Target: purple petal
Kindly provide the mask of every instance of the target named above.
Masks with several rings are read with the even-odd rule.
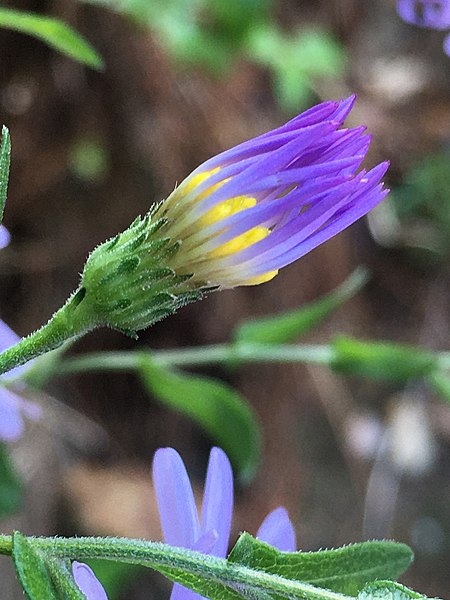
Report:
[[[263,521],[257,533],[256,537],[260,540],[269,544],[284,552],[295,552],[297,548],[295,531],[287,511],[284,507],[278,507],[267,515]]]
[[[77,585],[87,598],[87,600],[108,600],[105,590],[90,567],[86,564],[75,561],[72,564],[72,574]]]
[[[153,461],[153,479],[161,523],[165,542],[172,545],[188,548],[192,548],[199,536],[199,527],[198,514],[191,485],[183,462],[179,454],[173,448],[163,448],[156,451]]]
[[[0,249],[4,248],[5,247],[9,244],[10,240],[10,235],[7,229],[2,225],[0,225]]]
[[[218,537],[217,541],[210,554],[224,558],[227,553],[230,533],[233,508],[233,476],[230,463],[225,453],[220,448],[214,447],[211,451],[208,465],[202,509],[201,518],[201,534],[203,535],[212,530],[216,530]]]
[[[450,27],[450,3],[446,0],[398,0],[397,5],[397,11],[401,18],[406,22],[420,26],[441,30]]]
[[[218,533],[214,530],[210,530],[199,538],[192,548],[194,550],[206,554],[211,554],[218,539]],[[170,596],[171,600],[198,600],[204,597],[179,584],[174,584],[172,592]]]
[[[20,438],[24,430],[24,424],[20,408],[20,403],[21,399],[16,395],[3,387],[0,387],[0,440],[6,442],[13,442]]]

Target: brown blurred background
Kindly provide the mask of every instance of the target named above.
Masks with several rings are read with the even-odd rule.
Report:
[[[16,1],[6,5],[59,17],[82,33],[98,49],[107,66],[103,72],[92,71],[24,35],[0,29],[0,121],[10,128],[13,145],[12,173],[5,222],[14,237],[11,246],[0,254],[0,302],[2,318],[23,336],[44,322],[76,286],[87,253],[100,242],[124,228],[207,157],[277,125],[291,116],[278,102],[269,70],[238,53],[227,72],[212,74],[200,66],[174,61],[162,42],[149,29],[107,9],[68,0]],[[392,537],[413,546],[417,560],[403,581],[427,594],[450,599],[450,409],[419,383],[404,389],[355,378],[347,379],[319,367],[254,365],[230,372],[212,368],[201,372],[227,379],[243,393],[259,415],[264,433],[262,465],[254,483],[237,490],[234,535],[244,528],[254,533],[266,512],[280,504],[287,506],[297,528],[300,549],[329,547],[373,537]],[[59,379],[46,390],[54,400],[43,397],[46,421],[33,426],[12,454],[28,485],[24,512],[3,526],[37,534],[114,534],[160,539],[149,472],[153,453],[159,446],[174,446],[183,456],[200,491],[211,443],[197,426],[151,399],[133,375],[95,374]],[[359,263],[369,266],[373,276],[368,286],[307,339],[325,344],[333,333],[342,332],[366,339],[389,339],[439,349],[448,347],[449,305],[447,260],[418,259],[403,243],[404,230],[391,235],[382,215],[372,223],[361,222],[285,270],[268,285],[219,293],[142,333],[137,343],[111,331],[97,331],[76,344],[75,351],[134,348],[138,345],[165,348],[225,342],[236,324],[246,317],[275,313],[311,301],[338,285]],[[399,186],[409,169],[428,154],[444,149],[450,138],[450,59],[441,52],[442,33],[416,29],[399,21],[393,1],[385,0],[275,0],[271,18],[287,34],[314,25],[330,33],[346,52],[343,74],[313,79],[308,103],[359,93],[351,124],[366,123],[375,138],[366,165],[390,158],[390,185]],[[168,586],[158,577],[144,573],[122,592],[122,598],[167,598]],[[78,153],[87,147],[102,148],[100,165],[93,177],[82,175]],[[2,581],[9,581],[4,598],[22,598],[9,565],[2,561]],[[390,453],[383,450],[388,435]]]

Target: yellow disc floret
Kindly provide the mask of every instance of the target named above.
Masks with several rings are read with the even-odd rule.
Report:
[[[194,223],[184,230],[184,234],[195,239],[196,233],[211,225],[218,223],[235,214],[253,207],[258,203],[255,197],[241,195],[224,200],[209,210]],[[208,262],[236,254],[270,235],[270,229],[258,225],[209,251],[202,255],[201,262],[202,266],[201,271],[205,272]],[[208,197],[231,179],[227,178],[208,187],[199,194],[195,196],[195,189],[213,175],[220,171],[220,167],[211,170],[196,174],[187,181],[176,191],[185,196],[190,195],[189,205],[196,204]],[[278,271],[271,271],[265,274],[243,281],[239,285],[254,285],[268,281],[277,275]],[[209,241],[226,230],[225,227],[207,239]]]

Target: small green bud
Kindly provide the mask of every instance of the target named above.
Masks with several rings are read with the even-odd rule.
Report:
[[[179,275],[169,266],[170,258],[176,254],[181,246],[179,242],[161,234],[168,220],[164,218],[153,220],[150,212],[144,218],[138,217],[127,230],[97,247],[88,258],[81,278],[81,288],[84,292],[83,301],[95,319],[97,325],[107,325],[135,337],[135,332],[145,328],[173,313],[179,308],[202,297],[203,293],[200,289],[192,289],[189,283],[192,276],[188,274]]]

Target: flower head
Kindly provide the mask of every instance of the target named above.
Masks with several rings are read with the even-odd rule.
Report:
[[[233,477],[230,463],[225,453],[220,448],[213,448],[210,453],[200,518],[195,503],[193,491],[183,462],[179,454],[173,448],[161,448],[155,453],[153,464],[153,480],[164,539],[167,544],[187,548],[218,557],[226,558],[230,535],[233,506]],[[266,516],[257,533],[257,538],[286,552],[292,552],[296,550],[295,532],[285,507],[278,507]],[[80,568],[80,563],[73,563],[73,571],[76,582],[89,600],[103,600],[104,596],[97,592],[95,585],[100,585],[93,573],[86,570],[82,573],[85,579],[77,578],[76,574]],[[176,583],[172,589],[171,600],[201,600],[203,597]]]
[[[450,0],[398,0],[397,5],[397,9],[398,13],[403,20],[414,25],[440,30],[450,29]],[[450,55],[450,36],[447,36],[444,42],[444,49],[446,53]]]
[[[360,167],[371,141],[364,127],[347,129],[341,127],[352,108],[355,97],[344,100],[326,102],[307,111],[280,127],[215,156],[201,165],[143,219],[138,219],[127,231],[97,248],[87,261],[82,280],[86,303],[90,300],[101,323],[125,330],[138,330],[173,312],[180,306],[198,298],[204,290],[231,288],[242,285],[255,285],[272,279],[278,271],[346,228],[378,204],[388,192],[380,183],[388,165],[384,162],[368,172]]]
[[[160,206],[154,216],[167,219],[167,235],[181,241],[180,250],[171,258],[170,265],[177,273],[189,273],[196,285],[211,285],[226,288],[242,285],[253,285],[272,279],[280,269],[302,256],[352,223],[366,213],[386,195],[379,182],[387,167],[385,162],[369,172],[358,170],[370,144],[370,137],[364,134],[364,128],[339,129],[353,106],[355,97],[337,102],[326,102],[307,111],[282,126],[210,159],[197,168]]]

